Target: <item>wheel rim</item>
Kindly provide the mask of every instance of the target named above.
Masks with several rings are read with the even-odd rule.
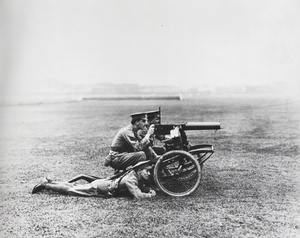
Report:
[[[188,153],[184,151],[170,151],[163,156],[156,164],[154,169],[154,173],[155,181],[160,190],[169,195],[174,196],[185,196],[189,195],[195,191],[200,184],[201,176],[201,170],[199,164],[195,158]]]

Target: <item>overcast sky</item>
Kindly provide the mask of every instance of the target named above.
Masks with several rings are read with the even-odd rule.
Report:
[[[299,82],[300,70],[300,0],[294,0],[202,0],[172,0],[168,1],[160,0],[105,0],[0,0],[1,16],[1,40],[2,46],[1,51],[2,89],[9,91],[20,89],[26,86],[34,86],[38,82],[59,82],[92,83],[102,82],[123,83],[191,85],[197,86],[202,84],[217,85],[231,84],[268,83],[278,81]]]

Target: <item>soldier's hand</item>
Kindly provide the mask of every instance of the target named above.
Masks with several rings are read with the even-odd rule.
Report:
[[[150,126],[147,133],[150,135],[153,135],[154,133],[154,129],[155,127],[153,123],[151,126],[150,124]]]
[[[151,188],[149,192],[151,196],[152,197],[156,196],[156,192],[153,190]]]

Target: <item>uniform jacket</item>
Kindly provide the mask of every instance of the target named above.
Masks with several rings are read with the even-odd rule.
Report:
[[[142,189],[144,185],[143,181],[140,179],[138,179],[138,177],[137,173],[133,170],[127,174],[123,177],[113,180],[111,184],[109,189],[113,195],[123,194],[128,192],[137,199],[150,198],[152,194],[148,193],[142,192],[141,188]]]
[[[124,152],[132,152],[141,151],[150,146],[150,142],[148,139],[144,137],[143,139],[139,140],[137,135],[137,131],[133,131],[133,125],[129,125],[119,130],[117,134],[113,140],[111,147],[113,152],[123,153]]]

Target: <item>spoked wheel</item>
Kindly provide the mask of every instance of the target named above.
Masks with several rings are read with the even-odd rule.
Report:
[[[197,189],[201,181],[201,170],[200,166],[198,162],[192,155],[187,152],[179,150],[181,151],[172,151],[168,152],[161,157],[157,162],[154,168],[154,179],[156,183],[160,190],[168,195],[177,197],[190,195],[192,193]]]

